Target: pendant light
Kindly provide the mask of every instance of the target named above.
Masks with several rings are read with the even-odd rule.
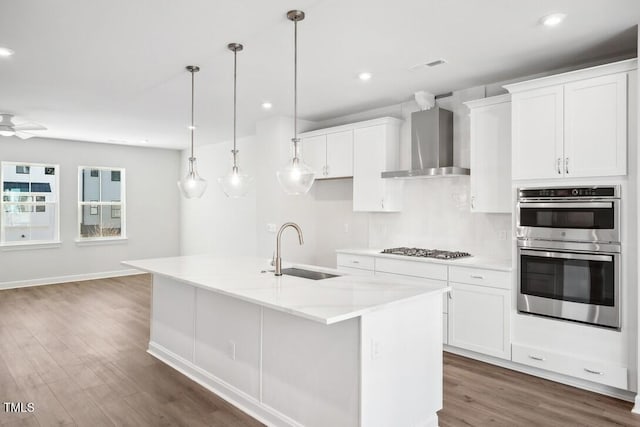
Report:
[[[308,165],[304,163],[300,154],[299,140],[297,132],[297,23],[305,18],[304,12],[297,10],[292,10],[287,13],[287,18],[294,22],[294,137],[292,138],[293,146],[292,158],[276,173],[281,186],[286,193],[292,195],[298,195],[307,193],[311,187],[314,181],[315,173]]]
[[[185,198],[200,198],[206,190],[207,185],[207,181],[200,177],[197,171],[196,159],[194,155],[194,133],[195,129],[194,120],[194,77],[195,73],[200,71],[199,66],[187,66],[185,69],[191,73],[191,124],[189,127],[191,135],[191,154],[189,158],[188,174],[178,182],[178,187]]]
[[[233,156],[233,165],[231,171],[226,175],[218,178],[218,181],[221,186],[223,191],[228,197],[235,198],[245,196],[251,187],[253,180],[250,176],[241,172],[238,166],[238,156],[239,150],[237,150],[236,133],[237,97],[237,52],[243,51],[243,45],[238,43],[231,43],[226,47],[234,53],[234,103],[233,126],[233,150],[231,151]]]

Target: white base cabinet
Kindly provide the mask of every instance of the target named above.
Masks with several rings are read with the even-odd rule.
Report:
[[[449,283],[452,288],[449,306],[448,345],[453,346],[504,359],[510,359],[510,339],[509,326],[510,298],[511,294],[509,290],[459,283]]]
[[[570,355],[539,348],[522,345],[513,343],[513,361],[522,364],[602,384],[622,389],[627,389],[628,385],[627,378],[628,377],[626,368],[608,363],[596,361],[592,361]]]

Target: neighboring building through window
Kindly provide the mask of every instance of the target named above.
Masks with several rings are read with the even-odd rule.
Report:
[[[96,167],[79,167],[78,177],[79,181],[78,222],[79,239],[109,239],[126,237],[125,216],[125,169]]]
[[[2,162],[0,166],[2,197],[0,201],[0,245],[48,243],[57,243],[59,239],[59,165],[28,164],[11,162]]]

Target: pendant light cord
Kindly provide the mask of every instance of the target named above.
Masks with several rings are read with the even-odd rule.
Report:
[[[297,19],[294,22],[294,139],[297,145]],[[297,153],[294,154],[297,155]]]
[[[191,70],[191,129],[190,127],[191,133],[191,159],[195,158],[194,157],[194,132],[195,128],[194,123],[194,78],[195,70]]]
[[[237,152],[238,154],[236,143],[236,132],[237,126],[236,122],[237,110],[237,49],[234,49],[234,106],[233,127],[234,125],[233,134],[233,170],[237,172]]]

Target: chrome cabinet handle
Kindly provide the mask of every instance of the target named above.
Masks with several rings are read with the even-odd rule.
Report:
[[[531,359],[539,361],[545,361],[546,359],[542,357],[533,355],[532,355],[527,356]]]
[[[568,156],[565,160],[565,174],[569,174],[569,159]]]
[[[471,208],[474,209],[475,209],[475,196],[472,196],[471,199]]]
[[[327,176],[331,173],[330,172],[329,173],[330,169],[329,165],[326,165],[325,168],[325,176]]]
[[[604,375],[604,373],[599,371],[592,370],[587,368],[584,368],[584,371],[588,373],[599,375]]]
[[[448,294],[448,299],[452,300],[453,299],[452,290],[451,290],[447,292]]]
[[[360,262],[355,260],[351,262],[354,264],[359,264]]]
[[[561,163],[562,159],[559,157],[558,156],[556,163],[556,165],[557,173],[561,175],[562,174],[561,167]]]
[[[381,208],[384,209],[384,199],[381,199]]]
[[[480,279],[484,279],[484,276],[480,275],[471,274],[470,276],[471,278]]]

